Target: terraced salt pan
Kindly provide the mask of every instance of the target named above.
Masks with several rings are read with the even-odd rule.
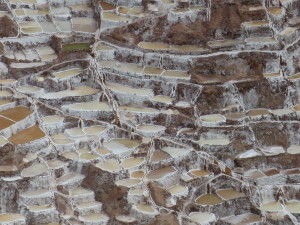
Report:
[[[203,195],[202,195],[196,199],[196,203],[200,205],[214,205],[219,204],[223,202],[223,200],[216,195],[214,194],[205,194]]]
[[[288,201],[285,205],[285,206],[288,212],[289,211],[291,213],[295,213],[299,214],[300,212],[300,201],[298,200],[292,200]]]
[[[155,125],[138,125],[137,127],[137,131],[147,132],[154,133],[162,132],[166,130],[167,129],[163,126]]]
[[[20,194],[21,197],[26,198],[35,198],[39,197],[39,198],[47,196],[51,196],[52,195],[50,191],[47,189],[36,189],[38,190],[24,192]]]
[[[165,167],[163,168],[162,168],[155,170],[150,171],[146,176],[147,178],[151,180],[155,180],[160,179],[164,177],[174,173],[178,171],[173,167]]]
[[[77,5],[72,5],[70,6],[72,10],[72,11],[76,12],[81,11],[93,11],[93,9],[87,4],[75,4]]]
[[[271,146],[267,147],[261,148],[261,151],[266,155],[276,155],[285,153],[285,151],[283,147],[281,146]]]
[[[260,26],[269,25],[269,21],[262,20],[260,21],[254,21],[248,22],[244,22],[243,25],[247,27]]]
[[[215,218],[214,214],[210,213],[198,212],[193,212],[189,214],[189,218],[193,221],[200,224],[207,224],[215,220]]]
[[[62,161],[57,159],[55,159],[47,161],[47,163],[49,167],[49,168],[53,169],[57,169],[62,167],[66,164]]]
[[[144,158],[127,158],[129,159],[125,159],[121,164],[124,169],[127,169],[135,167],[140,165],[145,161]]]
[[[5,100],[0,100],[0,106],[12,103],[15,103],[12,101],[7,99]]]
[[[106,127],[98,125],[96,126],[87,127],[83,128],[83,132],[87,134],[88,135],[94,135],[102,133],[105,129],[106,131]]]
[[[201,145],[226,145],[230,144],[230,143],[229,139],[225,138],[210,138],[206,139],[203,139],[197,142]]]
[[[145,213],[149,213],[153,214],[151,213],[156,213],[156,210],[151,206],[146,204],[140,203],[136,204],[134,204],[134,207],[139,211]]]
[[[170,159],[172,158],[170,154],[163,151],[154,151],[150,159],[150,162],[159,162],[163,160]]]
[[[120,215],[116,217],[116,220],[124,223],[128,224],[136,222],[136,218],[124,215]]]
[[[85,160],[94,160],[98,158],[98,156],[92,153],[84,153],[80,154],[79,158]]]
[[[123,94],[127,94],[141,96],[153,96],[153,90],[150,89],[136,88],[128,86],[116,84],[114,83],[107,83],[106,86],[111,90],[115,92],[121,93]]]
[[[244,158],[250,158],[262,156],[262,154],[258,152],[253,149],[252,149],[250,150],[249,150],[238,155],[237,158],[243,159]]]
[[[270,113],[271,112],[267,109],[251,109],[253,110],[249,110],[247,113],[248,116],[253,116],[251,117],[266,115]]]
[[[16,122],[20,121],[24,119],[31,114],[33,112],[26,107],[22,106],[17,106],[17,107],[9,109],[2,111],[0,111],[0,116],[4,117]]]
[[[152,101],[168,104],[172,104],[172,100],[174,100],[168,96],[158,95],[156,96],[155,96],[151,98],[150,97],[150,101]]]
[[[143,178],[145,174],[144,171],[135,171],[131,173],[130,176],[132,178],[139,179]]]
[[[76,137],[84,136],[85,134],[82,130],[81,128],[70,128],[72,129],[67,129],[66,132],[69,136]]]
[[[72,25],[70,21],[55,20],[54,18],[55,23],[60,31],[63,32],[72,32]]]
[[[48,168],[44,164],[38,163],[36,163],[30,166],[31,167],[26,168],[21,172],[21,176],[26,177],[33,177],[37,176],[46,172]]]
[[[142,66],[136,65],[138,64],[125,63],[121,63],[117,62],[116,65],[115,69],[125,73],[138,73],[142,74],[144,69],[144,67]]]
[[[133,150],[140,144],[139,142],[135,140],[125,139],[111,139],[110,141],[103,144],[105,148],[106,148],[112,152],[116,154],[118,154],[129,151]]]
[[[3,98],[7,97],[11,97],[13,94],[9,91],[0,91],[0,98],[2,98],[5,97]]]
[[[23,144],[28,143],[32,141],[37,140],[41,138],[45,137],[45,133],[42,131],[38,125],[36,125],[31,127],[30,127],[21,131],[20,132],[13,135],[9,138],[9,141],[13,144],[17,145],[18,144]]]
[[[160,113],[160,111],[152,108],[148,108],[144,107],[145,108],[139,107],[124,106],[120,106],[119,109],[121,111],[127,111],[137,113],[143,113],[156,114]]]
[[[96,214],[92,214],[81,216],[79,216],[79,218],[81,221],[88,222],[97,222],[108,221],[109,219],[109,217],[104,214],[100,213],[94,213]]]
[[[123,179],[125,180],[120,180],[114,183],[118,186],[123,186],[129,188],[141,183],[141,180],[139,179]]]
[[[0,136],[0,147],[1,147],[8,143],[8,142],[4,137]]]
[[[260,209],[263,211],[273,212],[277,212],[283,209],[281,205],[278,202],[274,201],[273,202],[269,202],[267,203],[261,204]]]
[[[62,106],[69,110],[80,111],[103,111],[107,112],[111,111],[111,109],[109,105],[107,103],[103,102],[91,101],[93,102],[76,103],[68,105]]]
[[[112,12],[103,12],[102,15],[102,19],[104,20],[108,20],[120,22],[124,22],[131,23],[133,20],[130,18],[123,16],[119,16],[116,14]]]
[[[201,177],[213,174],[214,173],[205,170],[197,169],[192,169],[194,170],[190,170],[189,173],[191,175],[197,177]]]
[[[270,37],[259,37],[257,38],[247,38],[245,41],[248,43],[278,43],[278,40],[274,39],[276,38]]]
[[[60,144],[58,145],[65,144],[70,144],[74,143],[74,141],[70,139],[65,135],[61,133],[57,134],[55,134],[50,136],[52,140],[55,144]]]
[[[232,189],[219,189],[221,190],[217,190],[216,193],[218,196],[225,200],[230,200],[238,198],[245,197],[246,195],[242,193]]]
[[[99,162],[96,166],[106,171],[113,172],[119,172],[121,169],[121,167],[118,161],[114,159],[110,159],[108,160],[103,162]]]
[[[71,90],[66,90],[58,92],[47,93],[42,96],[45,99],[57,99],[67,97],[76,97],[89,95],[93,95],[98,93],[99,91],[96,89],[86,86],[81,86]]]
[[[45,116],[47,117],[43,117],[42,119],[44,123],[50,124],[55,123],[59,123],[63,122],[64,118],[65,117],[57,116]]]
[[[258,223],[262,221],[262,218],[258,215],[250,213],[246,213],[248,214],[235,215],[224,218],[222,218],[222,221],[224,221],[232,225],[245,225]]]
[[[264,73],[263,76],[267,78],[271,78],[278,77],[276,78],[281,77],[281,74],[279,73]]]
[[[181,71],[171,70],[167,70],[162,73],[162,77],[175,78],[185,79],[189,79],[190,77],[190,76],[187,72]]]
[[[186,155],[193,149],[180,148],[176,147],[163,147],[162,150],[163,151],[167,153],[172,157],[174,158]]]
[[[99,4],[102,9],[106,11],[107,10],[112,10],[116,9],[116,6],[115,5],[100,1],[99,0]]]
[[[0,79],[0,84],[11,84],[16,82],[16,80],[14,79]]]
[[[265,176],[265,174],[258,170],[248,170],[250,171],[246,171],[244,175],[246,176],[244,177],[248,177],[254,179],[260,178]]]
[[[200,119],[201,120],[204,122],[218,122],[225,121],[226,119],[223,115],[217,114],[211,114],[213,115],[209,115],[201,116]]]
[[[242,44],[245,42],[242,40],[222,40],[220,41],[211,41],[207,43],[209,47],[217,47],[228,46]]]
[[[71,20],[73,26],[73,30],[75,31],[84,32],[93,33],[97,31],[98,27],[96,20],[94,18],[82,17],[73,17]]]
[[[161,42],[140,42],[138,45],[139,49],[140,48],[151,50],[169,50],[169,44]]]
[[[41,94],[43,93],[43,89],[39,87],[27,85],[23,86],[21,86],[17,88],[17,92],[18,91],[25,94],[32,94],[30,95],[37,94]]]
[[[164,71],[164,70],[159,68],[153,67],[144,67],[144,71],[143,72],[144,74],[155,75],[161,75]]]
[[[239,112],[235,113],[229,113],[225,115],[226,119],[233,120],[238,120],[243,119],[246,115],[246,114],[242,112]]]
[[[296,145],[294,145],[290,146],[287,150],[287,153],[292,154],[300,154],[300,146]]]
[[[168,192],[172,195],[181,195],[187,192],[188,190],[188,188],[184,186],[180,185],[176,185],[174,186],[173,186],[167,189]]]
[[[83,71],[81,68],[72,68],[74,69],[65,70],[61,71],[53,72],[53,75],[57,78],[62,79],[69,78],[75,76],[79,74]]]
[[[19,214],[3,213],[1,214],[0,215],[0,223],[8,223],[12,222],[23,221],[25,222],[25,217],[23,215]]]
[[[102,155],[106,155],[110,154],[110,151],[108,149],[104,148],[96,148],[95,150],[98,154]]]
[[[278,109],[276,110],[271,110],[271,113],[277,115],[289,114],[295,112],[291,109]]]

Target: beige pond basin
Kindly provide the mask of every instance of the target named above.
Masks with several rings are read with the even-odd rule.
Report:
[[[74,143],[74,141],[70,139],[65,135],[61,133],[57,134],[51,135],[51,138],[54,143],[60,145],[70,144]]]
[[[0,84],[11,84],[16,82],[16,80],[14,79],[0,79]]]
[[[216,195],[214,194],[205,194],[203,195],[202,195],[195,200],[196,203],[200,205],[214,205],[219,204],[223,202],[223,200]]]
[[[163,126],[155,125],[138,125],[136,130],[138,131],[136,132],[147,133],[158,133],[163,132],[167,129]]]
[[[188,72],[173,70],[166,70],[162,73],[162,77],[170,78],[181,79],[190,79],[190,74],[186,73]]]
[[[294,32],[297,28],[291,27],[286,27],[285,29],[280,32],[281,37],[282,36],[286,36]]]
[[[263,21],[257,21],[245,22],[244,21],[243,26],[247,27],[262,26],[269,25],[269,21],[261,20]]]
[[[280,171],[276,169],[270,169],[263,171],[266,176],[272,176],[276,175],[280,173]]]
[[[132,21],[132,19],[124,16],[119,16],[115,13],[111,12],[103,12],[102,15],[102,19],[104,20],[108,20],[120,22],[124,22],[131,23]]]
[[[169,44],[161,42],[140,42],[138,45],[139,48],[151,50],[169,50]]]
[[[145,162],[144,158],[127,158],[129,159],[125,159],[121,164],[124,169],[127,169],[135,167],[140,165],[143,164],[144,160]]]
[[[258,152],[253,149],[249,150],[238,155],[235,157],[240,159],[251,158],[261,156],[262,156],[262,154]]]
[[[81,112],[88,111],[102,111],[107,112],[111,111],[111,110],[110,106],[106,103],[105,102],[91,101],[92,102],[76,103],[64,106],[67,109],[74,111],[83,111]]]
[[[29,167],[24,169],[21,173],[21,176],[26,177],[33,177],[37,176],[46,172],[48,168],[43,164],[39,163],[35,163]]]
[[[292,154],[300,154],[300,146],[298,145],[294,145],[290,146],[287,150],[287,153]]]
[[[300,212],[300,201],[298,200],[289,200],[285,205],[287,211],[291,213],[299,214]]]
[[[266,176],[265,174],[258,170],[248,170],[250,171],[246,171],[244,175],[246,175],[244,176],[250,178],[255,179],[260,178]]]
[[[205,170],[197,169],[193,169],[189,171],[189,173],[191,176],[198,177],[202,177],[210,175],[214,174],[213,173]]]
[[[107,83],[106,86],[111,90],[114,92],[121,93],[127,95],[125,94],[140,96],[153,96],[153,90],[150,89],[136,88],[128,86],[121,85],[113,83]]]
[[[136,218],[134,217],[129,216],[125,215],[118,215],[120,216],[116,216],[116,220],[123,223],[128,224],[136,222]]]
[[[155,150],[150,158],[150,162],[159,162],[163,160],[170,159],[173,157],[169,156],[171,155],[163,151],[159,151],[157,150],[156,152]]]
[[[169,48],[169,50],[176,52],[188,53],[203,52],[207,51],[208,49],[204,47],[195,45],[170,45]]]
[[[68,129],[65,131],[69,136],[73,137],[77,137],[84,136],[85,134],[82,130],[81,128],[70,128],[72,129]]]
[[[208,46],[211,47],[219,47],[226,46],[237,45],[242,44],[245,42],[242,40],[222,40],[220,41],[212,41],[208,42]]]
[[[21,86],[17,88],[17,92],[18,91],[25,94],[35,94],[40,93],[44,90],[42,88],[34,86],[26,85],[22,86]]]
[[[101,42],[97,45],[96,50],[99,51],[107,51],[115,49]]]
[[[119,172],[121,169],[121,167],[118,161],[114,159],[110,159],[108,160],[103,162],[99,162],[99,163],[95,165],[103,170],[111,172]]]
[[[283,209],[281,205],[276,201],[272,201],[274,202],[270,202],[262,204],[261,204],[260,208],[262,211],[273,212],[277,212]]]
[[[47,161],[48,167],[52,169],[57,169],[63,167],[65,164],[66,163],[62,161],[57,159],[55,159]]]
[[[289,114],[295,112],[291,109],[278,109],[274,110],[271,110],[271,113],[275,115],[282,115]]]
[[[38,212],[50,210],[53,210],[54,208],[51,204],[48,204],[44,205],[30,205],[26,207],[30,210],[28,211],[34,212]]]
[[[246,213],[248,214],[235,215],[224,218],[222,218],[222,221],[224,221],[232,225],[247,225],[254,224],[258,223],[262,221],[262,218],[258,215],[250,213]]]
[[[229,139],[225,138],[209,138],[207,139],[203,139],[197,142],[201,145],[217,145],[224,146],[230,144],[230,143]]]
[[[135,207],[137,211],[139,211],[143,213],[148,213],[153,214],[157,212],[152,206],[146,204],[140,203],[136,204],[134,204],[134,208]]]
[[[14,124],[14,121],[10,120],[0,116],[0,131],[8,127],[9,127]]]
[[[167,189],[168,192],[172,195],[182,195],[186,193],[187,193],[188,189],[188,188],[184,186],[177,184],[179,185],[175,185]]]
[[[98,28],[97,22],[94,18],[82,17],[74,17],[70,20],[72,21],[73,29],[75,31],[83,32],[92,33],[96,32]]]
[[[138,170],[139,171],[133,171],[130,175],[131,178],[140,179],[144,177],[145,173],[146,172],[142,171]]]
[[[36,125],[31,127],[30,127],[21,131],[20,132],[13,135],[9,138],[9,141],[13,144],[23,144],[28,143],[32,141],[37,140],[41,138],[45,137],[45,133],[42,131],[38,125]]]
[[[280,15],[282,12],[282,8],[278,7],[269,7],[268,10],[271,14],[276,15]]]
[[[59,79],[63,79],[68,78],[75,76],[79,74],[83,71],[81,68],[74,68],[72,69],[66,70],[54,72],[52,73],[53,75],[54,76]]]
[[[142,107],[138,107],[124,106],[120,106],[119,109],[121,111],[136,113],[142,113],[155,114],[159,114],[160,112],[159,110],[151,108]]]
[[[90,214],[82,216],[79,216],[79,218],[81,221],[90,222],[95,222],[108,221],[109,219],[109,217],[104,214],[98,213],[94,213],[96,214]]]
[[[232,189],[219,189],[221,190],[217,190],[216,193],[218,196],[225,200],[231,200],[233,199],[245,197],[246,195],[242,193]]]
[[[167,153],[172,157],[174,158],[186,155],[193,149],[182,148],[176,147],[163,147],[162,150],[163,151]]]
[[[85,160],[94,160],[98,158],[98,156],[92,153],[84,153],[80,154],[79,158]]]
[[[0,98],[11,97],[13,95],[10,91],[2,90],[4,91],[0,91]]]
[[[149,100],[151,101],[163,103],[168,104],[172,104],[172,100],[174,100],[168,96],[166,96],[158,95],[153,97]]]
[[[148,179],[153,180],[157,180],[167,176],[176,172],[178,171],[173,167],[165,167],[163,168],[162,168],[150,171],[146,176]]]
[[[106,127],[99,125],[94,125],[96,126],[92,126],[83,128],[83,132],[87,134],[88,135],[96,135],[101,133],[106,130]]]
[[[112,139],[108,142],[104,143],[104,147],[111,151],[112,152],[116,154],[119,154],[124,152],[133,150],[140,144],[139,141],[128,139]]]
[[[246,114],[242,112],[239,112],[235,113],[229,113],[225,115],[226,119],[233,120],[239,120],[243,119],[246,115]]]
[[[208,224],[213,221],[215,220],[215,215],[211,213],[205,212],[193,212],[189,214],[189,218],[193,221],[199,224]]]
[[[213,115],[209,115],[201,116],[200,119],[201,121],[206,122],[219,122],[226,121],[226,119],[223,115],[219,114],[211,114]]]
[[[47,117],[43,117],[42,120],[44,123],[50,124],[55,123],[59,123],[63,122],[64,118],[65,117],[57,116],[45,116]]]
[[[114,183],[118,186],[123,186],[129,188],[137,185],[141,183],[141,180],[139,179],[122,179],[124,180],[119,180],[116,182]]]
[[[8,143],[8,142],[4,137],[0,136],[0,147],[1,147]]]
[[[256,44],[254,43],[261,44],[271,44],[278,43],[278,40],[274,39],[276,38],[270,37],[258,37],[256,38],[247,38],[246,41],[247,43]]]
[[[99,5],[101,6],[102,10],[112,10],[116,9],[116,6],[105,2],[99,1]]]
[[[102,156],[107,155],[111,153],[108,149],[104,148],[96,148],[95,151],[100,155],[104,155]]]
[[[284,148],[281,146],[269,146],[261,148],[261,150],[263,153],[264,154],[268,156],[273,155],[275,155],[284,154],[285,152]]]
[[[137,73],[142,74],[144,70],[144,67],[136,64],[128,63],[121,63],[117,62],[115,69],[122,72],[127,73]]]
[[[98,93],[99,91],[96,89],[86,86],[85,86],[76,87],[76,88],[72,90],[67,90],[58,92],[48,93],[43,95],[42,97],[45,99],[57,99],[67,97],[77,97],[89,95],[93,95]]]
[[[7,118],[16,122],[20,121],[24,119],[31,114],[32,114],[32,110],[31,112],[27,107],[21,106],[19,106],[17,107],[5,110],[0,112],[0,116],[6,117]]]
[[[270,113],[270,111],[266,109],[251,109],[253,110],[249,110],[247,113],[247,115],[252,117],[266,115]]]
[[[25,217],[23,215],[19,214],[14,214],[6,213],[2,213],[4,214],[0,214],[0,223],[8,223],[12,222],[23,221],[25,222]]]
[[[79,158],[79,153],[77,152],[66,152],[62,154],[61,155],[61,156],[67,159],[74,160],[78,160]]]
[[[129,190],[128,195],[143,195],[144,191],[143,189],[139,188],[133,188]]]

